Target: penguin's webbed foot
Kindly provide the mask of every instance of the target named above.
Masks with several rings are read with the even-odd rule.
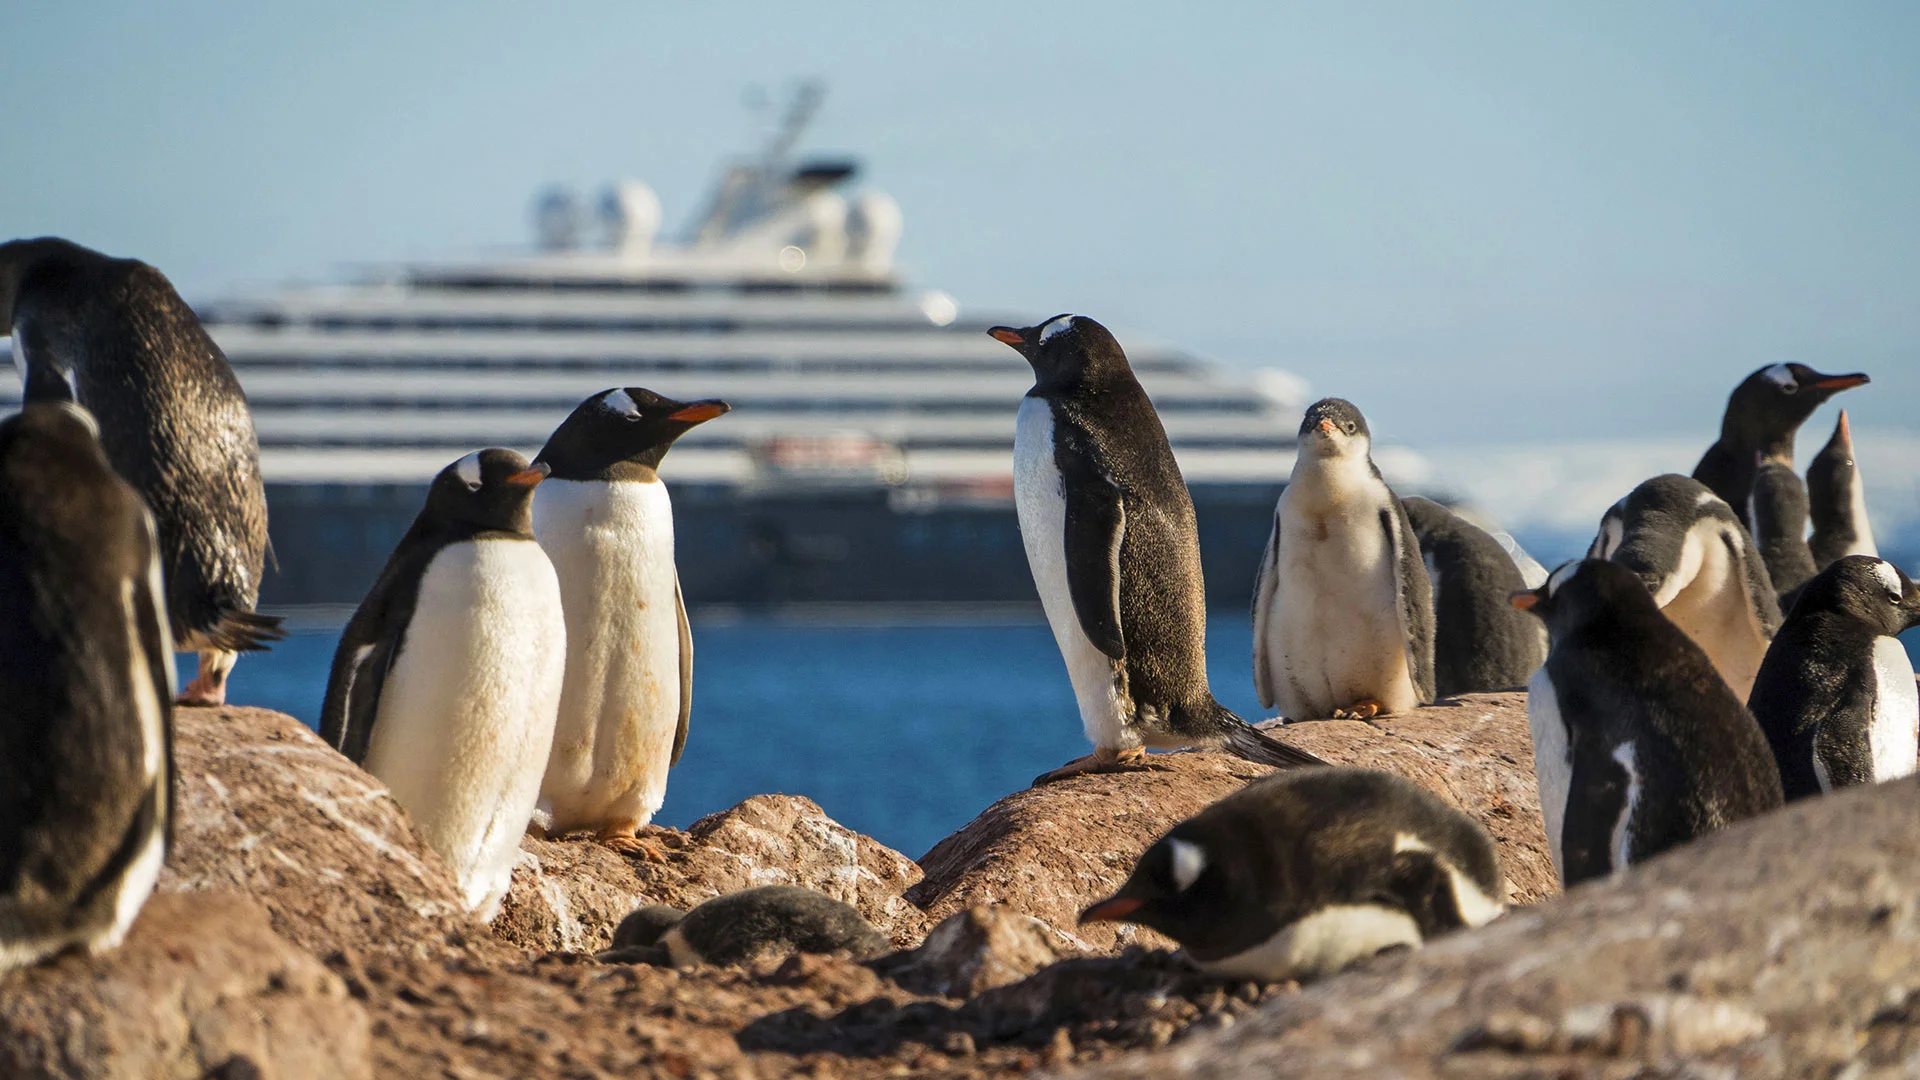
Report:
[[[1363,699],[1344,708],[1336,708],[1332,715],[1336,719],[1370,720],[1386,712],[1386,706],[1376,699]]]
[[[200,650],[198,654],[199,666],[196,675],[180,693],[176,700],[177,706],[216,707],[224,705],[228,678],[237,660],[237,653],[221,650]]]
[[[1038,786],[1081,775],[1138,771],[1158,771],[1170,767],[1153,761],[1143,746],[1124,749],[1097,748],[1094,753],[1043,774],[1034,779],[1032,786]]]
[[[595,837],[599,842],[613,851],[628,857],[638,857],[650,862],[663,863],[667,861],[665,849],[658,841],[640,838],[635,834],[639,824],[632,822],[614,824],[602,829]]]

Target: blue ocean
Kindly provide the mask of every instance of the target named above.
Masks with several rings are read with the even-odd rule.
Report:
[[[694,707],[689,740],[656,823],[681,827],[757,793],[786,793],[809,796],[838,821],[916,858],[1001,796],[1028,785],[1034,776],[1088,751],[1065,673],[1049,630],[1042,622],[927,622],[845,625],[762,620],[701,620],[696,613]],[[245,658],[234,673],[230,701],[274,708],[316,725],[338,629],[298,629],[271,653]],[[1249,719],[1261,716],[1250,676],[1251,627],[1245,615],[1221,612],[1209,621],[1209,671],[1215,695]],[[1909,652],[1920,651],[1920,634],[1909,634]]]

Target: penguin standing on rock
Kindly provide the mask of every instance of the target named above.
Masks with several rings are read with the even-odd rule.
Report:
[[[1819,571],[1805,536],[1808,522],[1808,493],[1804,484],[1788,462],[1761,462],[1757,466],[1747,508],[1747,526],[1764,563],[1783,612],[1790,607],[1790,598]]]
[[[1014,450],[1015,505],[1030,569],[1074,688],[1085,733],[1095,746],[1094,754],[1042,776],[1040,783],[1086,772],[1143,767],[1147,748],[1218,746],[1249,760],[1280,767],[1321,763],[1319,759],[1263,735],[1212,698],[1205,669],[1205,597],[1193,504],[1156,413],[1111,332],[1090,318],[1064,314],[1029,328],[993,327],[990,335],[1020,352],[1034,370],[1035,382],[1018,411]]]
[[[691,701],[692,641],[675,565],[673,516],[668,492],[657,471],[673,442],[695,426],[730,411],[723,401],[674,401],[639,387],[606,390],[587,399],[557,428],[534,461],[553,470],[532,504],[534,532],[558,574],[567,623],[567,671],[553,747],[541,788],[542,824],[553,834],[591,828],[602,842],[621,853],[665,857],[635,834],[663,804],[669,769],[678,761],[686,742]]]
[[[1847,555],[1879,557],[1865,503],[1864,484],[1856,461],[1847,412],[1842,409],[1832,438],[1808,465],[1806,481],[1812,530],[1809,546],[1816,566],[1821,570]]]
[[[1699,646],[1663,613],[1639,577],[1622,565],[1591,559],[1563,564],[1540,589],[1513,594],[1513,605],[1542,619],[1550,632],[1551,652],[1529,683],[1528,714],[1545,829],[1561,882],[1567,887],[1608,874],[1783,804],[1780,777],[1760,727]]]
[[[217,705],[225,701],[226,681],[239,652],[262,650],[281,637],[280,620],[255,613],[268,541],[266,505],[255,432],[245,397],[223,354],[161,272],[137,260],[112,258],[62,239],[44,238],[0,244],[0,319],[11,331],[13,357],[30,389],[65,383],[73,399],[96,417],[106,457],[149,506],[158,528],[171,634],[176,647],[199,653],[200,669],[181,696],[182,705]]]
[[[1433,592],[1408,513],[1370,458],[1370,433],[1361,411],[1345,400],[1328,397],[1308,408],[1299,430],[1299,450],[1289,482],[1281,494],[1258,575],[1253,607],[1254,679],[1261,703],[1293,720],[1339,717],[1365,718],[1408,711],[1435,698]]]
[[[1751,489],[1757,454],[1766,460],[1793,461],[1795,436],[1802,423],[1822,404],[1840,391],[1870,382],[1866,374],[1827,375],[1798,363],[1774,364],[1753,372],[1734,389],[1725,408],[1720,437],[1706,452],[1691,474],[1731,506],[1743,506]]]
[[[1920,625],[1920,589],[1893,564],[1868,556],[1844,556],[1810,581],[1773,642],[1755,683],[1749,705],[1771,744],[1789,800],[1913,774],[1920,751],[1920,699],[1911,662],[1897,635]]]
[[[1409,496],[1401,501],[1417,538],[1432,589],[1435,624],[1435,692],[1440,697],[1523,686],[1547,653],[1546,635],[1539,622],[1512,608],[1507,597],[1528,586],[1518,563],[1494,537],[1434,500]]]
[[[335,654],[319,726],[322,738],[385,783],[453,873],[470,910],[490,922],[508,885],[519,841],[534,810],[554,731],[567,653],[560,590],[552,565],[532,535],[530,501],[548,470],[507,449],[487,449],[464,456],[434,478],[424,507],[345,628]]]
[[[1670,473],[1646,481],[1607,511],[1587,557],[1615,562],[1636,573],[1669,619],[1703,648],[1727,683],[1743,701],[1781,619],[1777,597],[1765,564],[1751,536],[1728,505],[1698,481]]]
[[[172,715],[174,672],[154,525],[137,493],[117,476],[100,448],[93,421],[81,408],[63,404],[32,403],[0,423],[0,972],[74,946],[96,953],[119,944],[153,888],[165,860],[173,806]]]
[[[1326,976],[1385,950],[1419,946],[1428,938],[1456,928],[1479,926],[1504,911],[1506,888],[1493,842],[1475,821],[1430,792],[1392,773],[1342,767],[1283,773],[1257,780],[1173,828],[1142,855],[1127,882],[1113,897],[1086,908],[1079,921],[1127,921],[1150,927],[1178,941],[1199,968],[1224,977],[1270,981]]]

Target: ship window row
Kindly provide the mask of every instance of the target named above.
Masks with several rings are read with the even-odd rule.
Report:
[[[894,282],[883,280],[835,280],[735,279],[709,280],[662,278],[639,280],[623,278],[583,278],[551,279],[524,277],[444,275],[414,275],[410,283],[419,288],[464,292],[485,291],[523,291],[534,292],[652,294],[725,293],[751,295],[793,294],[882,295],[897,291]]]
[[[414,370],[492,370],[519,367],[540,371],[594,371],[816,374],[978,374],[1027,369],[1010,353],[1010,361],[920,360],[793,360],[765,357],[693,358],[614,356],[537,357],[493,356],[420,356],[312,357],[263,352],[229,355],[230,362],[238,371],[359,370],[405,371]],[[1176,358],[1145,359],[1131,365],[1136,372],[1191,372],[1193,363]]]
[[[269,449],[310,449],[375,450],[435,448],[467,449],[486,441],[488,437],[439,434],[340,437],[320,435],[301,435],[278,437],[264,431],[259,438],[260,446]],[[1292,436],[1201,436],[1171,440],[1175,450],[1235,450],[1282,451],[1295,449],[1296,441]],[[1010,450],[1013,444],[1011,434],[1004,437],[976,438],[894,439],[887,442],[901,450],[917,452],[948,451]],[[762,442],[758,439],[724,437],[682,439],[682,444],[705,450],[750,450]]]
[[[863,332],[896,331],[956,332],[930,326],[925,317],[885,317],[863,320],[839,319],[751,319],[716,317],[617,317],[491,314],[465,315],[342,315],[338,314],[295,316],[276,311],[230,312],[213,309],[200,313],[201,322],[210,325],[243,325],[263,330],[301,328],[329,332],[360,331],[480,331],[733,333],[745,331],[782,332]]]
[[[581,403],[582,396],[552,397],[518,397],[511,399],[443,397],[430,398],[388,397],[374,393],[353,397],[292,396],[277,394],[248,394],[252,410],[281,409],[300,412],[331,410],[352,412],[393,411],[455,412],[479,410],[553,411],[565,414]],[[968,398],[729,398],[733,410],[757,413],[846,413],[1010,414],[1017,403],[998,397]],[[1155,402],[1160,414],[1211,414],[1260,415],[1267,410],[1260,401],[1241,398],[1172,398]]]

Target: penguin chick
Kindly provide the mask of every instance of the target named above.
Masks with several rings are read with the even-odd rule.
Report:
[[[34,962],[73,946],[96,954],[120,943],[154,887],[166,855],[173,811],[173,654],[166,621],[158,540],[149,514],[135,491],[118,477],[102,452],[91,416],[73,405],[32,403],[0,423],[0,972]]]
[[[628,914],[615,928],[610,947],[596,954],[596,960],[607,963],[643,964],[660,967],[671,966],[671,960],[665,948],[659,944],[660,937],[683,919],[686,913],[680,909],[662,905],[645,905]]]
[[[799,952],[822,954],[845,951],[857,959],[868,959],[892,950],[891,943],[849,905],[809,889],[777,885],[752,888],[717,897],[700,904],[661,932],[656,942],[676,969],[708,964],[721,965],[750,964]]]
[[[1897,635],[1920,625],[1920,590],[1897,566],[1870,556],[1852,555],[1839,559],[1809,582],[1774,640],[1754,686],[1749,705],[1769,740],[1789,800],[1913,774],[1920,751],[1920,699],[1911,662]]]
[[[1879,557],[1865,503],[1864,483],[1856,461],[1847,411],[1840,411],[1832,438],[1809,464],[1805,475],[1812,529],[1809,547],[1816,566],[1822,570],[1847,554]]]
[[[107,256],[62,239],[44,238],[0,243],[0,328],[11,328],[13,354],[31,400],[73,400],[99,420],[101,447],[117,472],[139,493],[155,519],[161,549],[171,638],[177,648],[198,652],[199,671],[180,696],[184,705],[218,705],[225,701],[226,684],[239,652],[263,650],[284,636],[279,619],[256,613],[268,541],[267,510],[255,431],[246,399],[224,355],[164,275],[144,262]]]
[[[1758,723],[1715,671],[1709,656],[1662,612],[1640,578],[1623,565],[1592,559],[1564,564],[1537,590],[1515,593],[1511,602],[1544,620],[1552,643],[1547,660],[1529,682],[1528,711],[1545,832],[1561,882],[1567,887],[1616,871],[1783,804],[1780,777]]]
[[[661,850],[636,836],[663,804],[670,769],[680,758],[688,736],[692,685],[692,639],[675,563],[673,514],[667,489],[657,471],[673,442],[697,425],[730,411],[723,401],[675,401],[640,387],[607,389],[583,401],[553,433],[534,461],[553,470],[533,500],[533,528],[558,577],[567,624],[567,674],[550,758],[541,787],[541,803],[553,834],[588,829],[613,850],[662,860]]]
[[[1345,399],[1327,398],[1308,408],[1299,430],[1299,449],[1290,479],[1277,504],[1272,531],[1258,573],[1253,607],[1254,679],[1261,704],[1293,720],[1402,713],[1435,699],[1433,590],[1408,513],[1370,458],[1370,432],[1360,411]]]
[[[1805,535],[1808,521],[1808,494],[1805,486],[1789,464],[1780,462],[1761,462],[1757,466],[1747,508],[1747,527],[1764,562],[1783,613],[1791,607],[1790,597],[1818,572]]]
[[[1728,505],[1698,481],[1670,473],[1646,481],[1607,511],[1587,557],[1616,562],[1637,574],[1667,617],[1703,648],[1734,693],[1743,701],[1781,619],[1777,596],[1765,564],[1751,536]]]
[[[1493,843],[1476,822],[1423,788],[1393,774],[1355,768],[1335,767],[1278,774],[1255,781],[1181,823],[1146,851],[1119,892],[1083,911],[1079,921],[1128,921],[1149,927],[1177,940],[1200,969],[1222,976],[1270,981],[1324,976],[1385,950],[1420,946],[1427,938],[1458,928],[1482,925],[1504,911],[1505,885]]]
[[[552,739],[564,672],[566,640],[559,587],[552,565],[532,536],[530,501],[548,471],[512,450],[476,450],[443,469],[430,486],[425,505],[345,628],[336,651],[321,715],[321,737],[382,781],[451,870],[470,909],[484,922],[496,915],[527,823],[533,814]]]
[[[1870,382],[1866,374],[1827,375],[1799,363],[1769,365],[1753,372],[1734,389],[1724,412],[1720,436],[1705,453],[1691,474],[1731,506],[1743,506],[1752,485],[1757,453],[1768,460],[1793,461],[1795,436],[1802,423],[1824,402],[1841,391]]]
[[[1529,586],[1513,556],[1491,535],[1443,505],[1425,498],[1408,497],[1401,500],[1418,541],[1432,589],[1435,620],[1435,694],[1439,696],[1522,687],[1547,654],[1545,628],[1510,605],[1508,596]]]
[[[1037,778],[1036,784],[1082,773],[1146,767],[1146,748],[1219,747],[1253,762],[1282,767],[1322,764],[1316,757],[1269,738],[1217,702],[1210,692],[1205,664],[1206,606],[1193,504],[1156,413],[1112,333],[1091,318],[1066,314],[1029,328],[993,327],[989,334],[1019,352],[1033,368],[1036,382],[1019,406],[1014,447],[1015,501],[1022,539],[1039,596],[1068,671],[1083,725],[1095,753]]]

